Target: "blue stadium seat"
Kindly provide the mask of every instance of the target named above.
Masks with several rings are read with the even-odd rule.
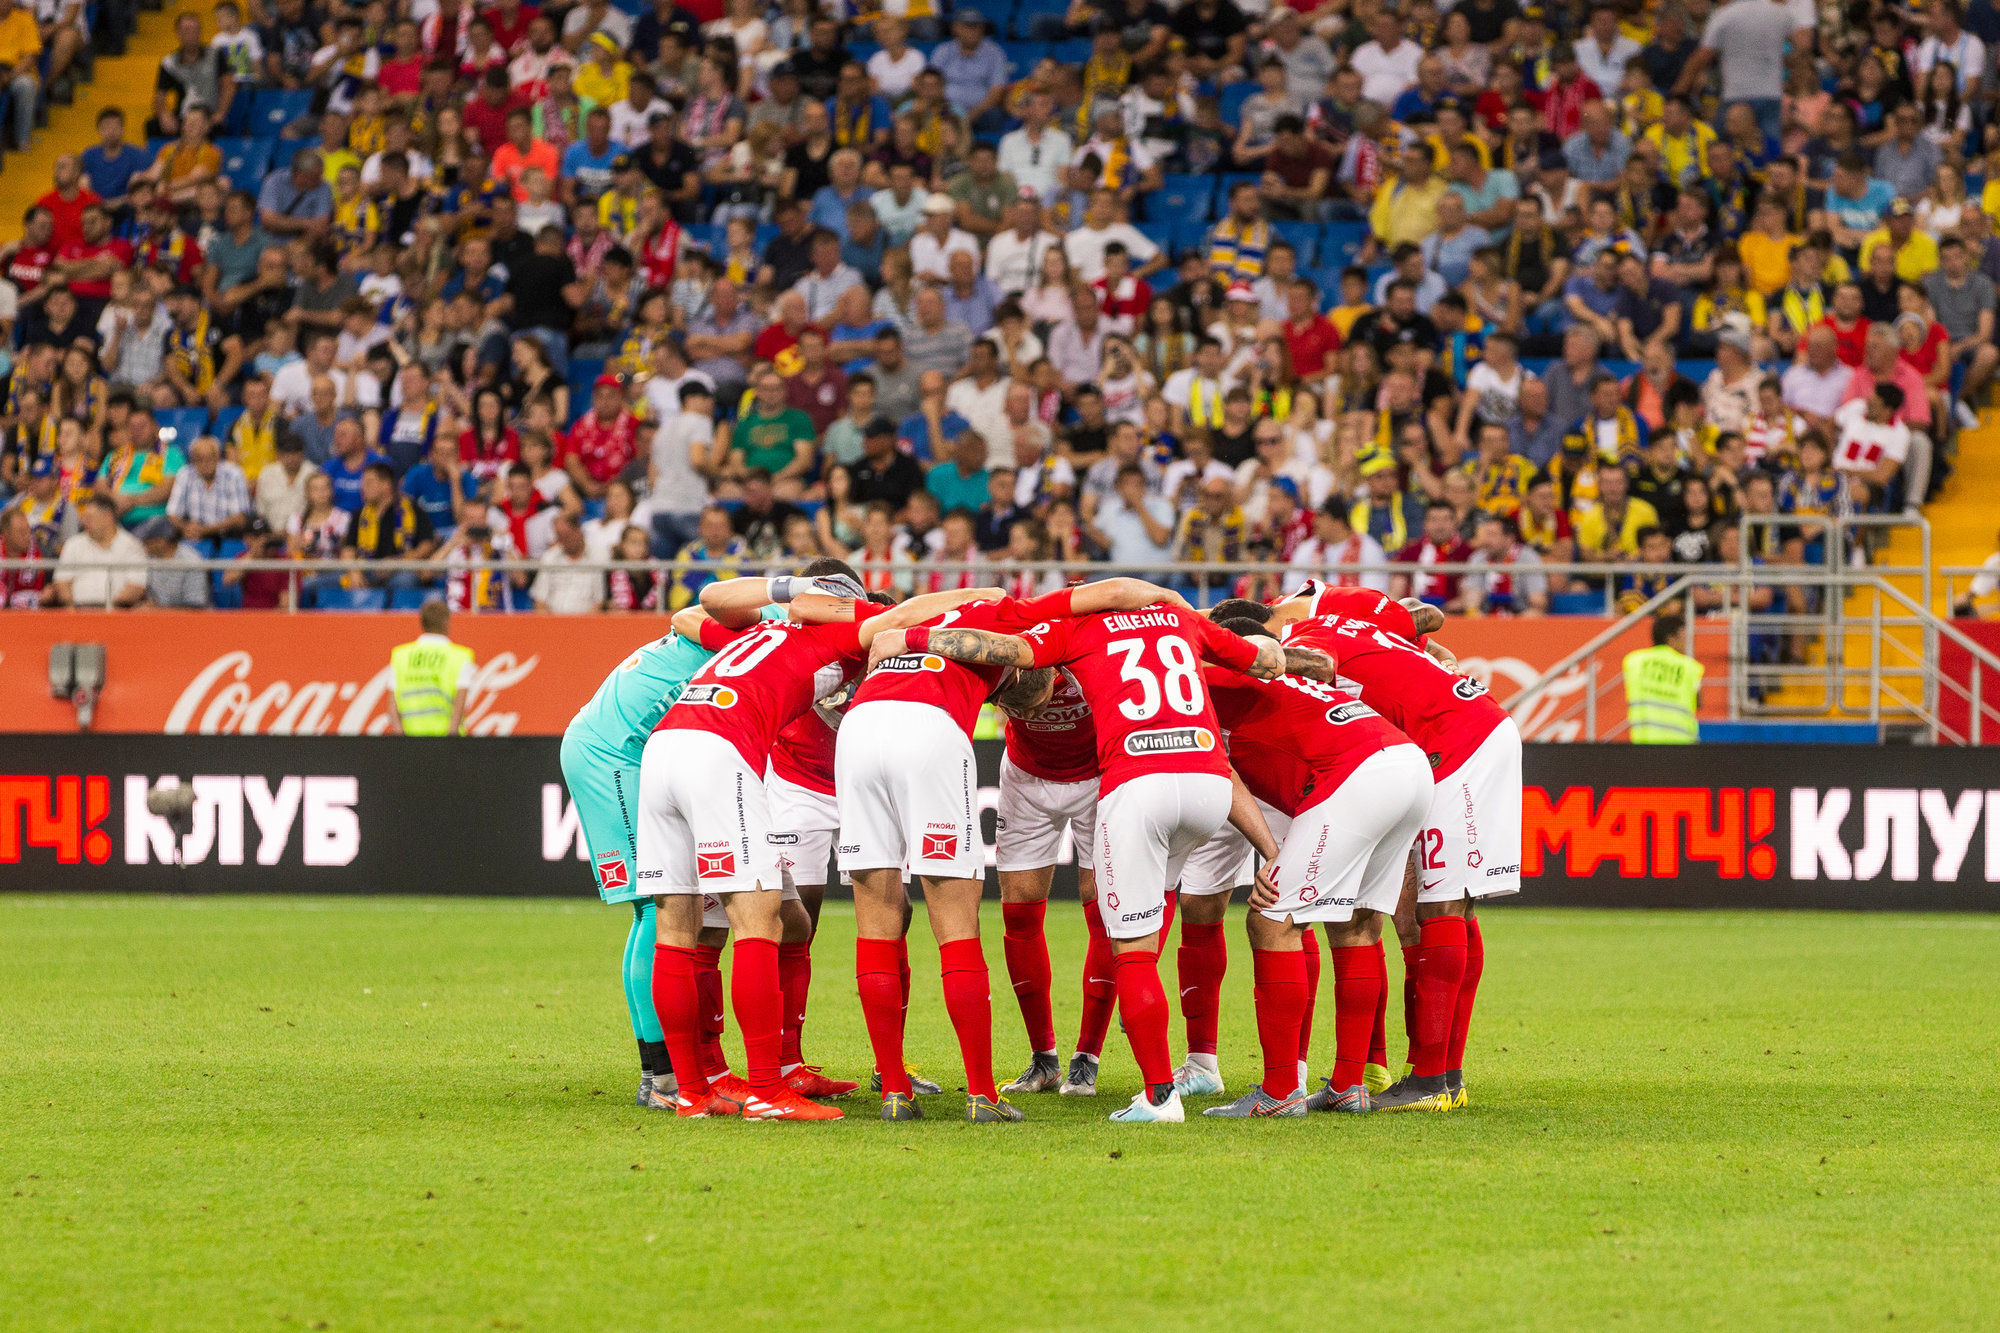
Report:
[[[1186,174],[1169,174],[1163,177],[1162,188],[1145,196],[1148,220],[1183,222],[1189,219],[1206,220],[1212,216],[1215,181],[1211,176]]]
[[[1368,234],[1368,224],[1364,222],[1336,222],[1325,225],[1320,231],[1319,259],[1323,263],[1344,266],[1353,263],[1365,244]]]
[[[1016,37],[1024,40],[1055,41],[1061,39],[1065,29],[1064,20],[1068,7],[1067,0],[1020,0],[1013,12],[1010,28]]]
[[[1055,41],[1050,48],[1050,55],[1061,64],[1082,66],[1090,59],[1092,44],[1089,39],[1074,39],[1063,41]]]
[[[999,43],[1008,60],[1012,76],[1016,78],[1026,77],[1040,60],[1048,54],[1049,47],[1046,42],[1023,40],[1006,40]]]
[[[1550,594],[1550,613],[1560,615],[1602,615],[1605,610],[1604,594],[1598,592],[1582,591]]]
[[[224,408],[215,414],[211,430],[220,439],[226,441],[235,423],[245,410],[241,406],[232,405]]]
[[[1177,225],[1171,221],[1147,221],[1134,224],[1139,232],[1151,240],[1170,256],[1176,252],[1174,237]]]
[[[373,588],[334,588],[322,591],[317,598],[317,609],[331,611],[377,611],[385,609],[387,602],[385,590]]]
[[[725,227],[711,223],[696,223],[687,225],[682,229],[692,243],[705,247],[713,254],[721,254],[726,246]]]
[[[588,359],[572,357],[569,363],[567,382],[570,389],[571,417],[565,426],[572,424],[589,410],[594,380],[603,372],[605,362],[601,359]]]
[[[159,426],[163,432],[173,431],[169,441],[184,450],[198,437],[206,432],[209,411],[204,407],[195,408],[159,409],[155,414]]]
[[[1177,255],[1191,250],[1199,252],[1205,249],[1208,232],[1212,225],[1209,221],[1199,218],[1182,218],[1175,224],[1173,252]]]
[[[395,590],[391,595],[388,604],[388,609],[399,610],[419,610],[433,593],[432,589],[420,586],[416,588],[402,589]]]
[[[241,585],[224,585],[220,572],[210,575],[210,587],[211,605],[214,609],[229,610],[240,609],[243,604],[243,595]]]
[[[844,48],[848,58],[860,63],[865,67],[867,63],[881,48],[879,43],[870,40],[866,41],[855,41],[847,43]]]
[[[275,140],[264,139],[227,138],[215,140],[223,155],[222,171],[234,188],[257,192],[267,174]]]
[[[1277,221],[1270,224],[1277,236],[1292,244],[1297,252],[1299,268],[1310,267],[1318,261],[1319,230],[1316,224],[1300,221]]]
[[[1324,265],[1302,270],[1303,275],[1311,279],[1319,288],[1318,304],[1321,311],[1326,311],[1339,303],[1339,280],[1341,271],[1340,267]]]
[[[1248,97],[1259,91],[1259,85],[1252,81],[1241,81],[1225,85],[1219,92],[1219,110],[1222,121],[1233,129],[1238,126],[1242,106]]]
[[[273,137],[279,135],[286,126],[310,113],[313,95],[312,89],[260,89],[252,95],[248,133],[253,137]]]

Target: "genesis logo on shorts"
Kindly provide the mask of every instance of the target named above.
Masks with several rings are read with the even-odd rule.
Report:
[[[689,686],[682,694],[678,702],[693,705],[706,705],[724,709],[733,707],[740,697],[737,691],[730,687],[711,683],[700,683]]]
[[[1131,733],[1124,741],[1125,753],[1133,757],[1160,754],[1212,751],[1217,741],[1212,732],[1203,726]]]
[[[905,654],[885,659],[875,669],[879,671],[908,672],[922,671],[931,672],[941,672],[945,669],[946,661],[942,656],[927,654]]]

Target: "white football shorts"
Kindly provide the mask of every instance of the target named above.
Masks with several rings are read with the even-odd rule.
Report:
[[[1083,871],[1093,868],[1098,789],[1097,779],[1071,783],[1053,782],[1030,774],[1018,767],[1010,757],[1003,757],[1000,773],[996,833],[997,869],[1004,872],[1035,870],[1058,865],[1063,832],[1070,831],[1076,865]]]
[[[828,868],[839,823],[837,797],[800,785],[767,770],[765,781],[770,814],[770,840],[788,876],[786,897],[797,898],[795,885],[823,886],[827,881]]]
[[[1180,881],[1188,857],[1226,823],[1232,800],[1232,782],[1225,776],[1203,773],[1148,773],[1121,784],[1100,802],[1096,858],[1097,898],[1106,933],[1114,939],[1135,939],[1158,931],[1163,923],[1166,890]]]
[[[1271,920],[1291,919],[1299,924],[1348,921],[1358,907],[1392,915],[1399,901],[1410,844],[1426,821],[1432,797],[1431,771],[1425,753],[1413,744],[1403,743],[1384,748],[1364,761],[1328,796],[1291,819],[1270,872],[1280,894],[1277,904],[1262,911]]]
[[[840,726],[835,763],[840,829],[836,860],[842,873],[894,867],[921,876],[950,879],[983,879],[984,853],[977,820],[977,773],[972,747],[964,732],[942,708],[910,701],[874,700],[851,707]]]
[[[1421,902],[1444,902],[1519,893],[1522,850],[1522,744],[1517,725],[1509,718],[1497,727],[1455,772],[1435,785],[1429,813],[1416,841]]]
[[[760,889],[779,891],[782,883],[777,849],[769,843],[768,803],[762,773],[748,766],[734,745],[712,733],[687,730],[656,732],[646,742],[640,769],[640,806],[637,833],[638,884],[642,893],[723,895]]]

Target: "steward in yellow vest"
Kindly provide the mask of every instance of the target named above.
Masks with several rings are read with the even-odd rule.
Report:
[[[1699,690],[1704,666],[1685,652],[1687,632],[1683,617],[1672,615],[1656,616],[1652,628],[1653,646],[1627,654],[1622,666],[1626,694],[1629,740],[1635,744],[1692,744],[1699,740],[1698,717]]]
[[[427,600],[420,611],[421,635],[416,639],[392,649],[391,660],[395,706],[391,714],[392,732],[412,736],[459,735],[475,661],[472,650],[452,643],[447,635],[450,611],[442,599]]]

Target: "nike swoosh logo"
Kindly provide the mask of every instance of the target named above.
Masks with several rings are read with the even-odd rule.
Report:
[[[1113,978],[1097,977],[1086,977],[1087,982],[1103,982],[1107,983],[1113,981]]]
[[[725,1019],[725,1014],[719,1013],[715,1015],[710,1021],[717,1023],[722,1023]]]
[[[1444,881],[1423,882],[1423,889],[1427,891],[1435,888]]]
[[[1179,992],[1183,997],[1191,991],[1199,989],[1198,986],[1182,987]]]

